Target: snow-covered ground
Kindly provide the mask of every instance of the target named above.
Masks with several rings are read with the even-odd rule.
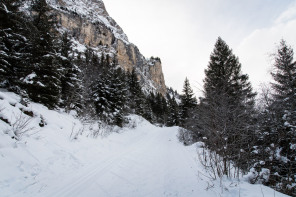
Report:
[[[100,128],[92,124],[84,124],[79,120],[68,114],[49,110],[41,105],[32,103],[26,107],[20,103],[20,99],[16,94],[0,91],[0,139],[0,196],[18,196],[79,197],[116,197],[138,197],[147,196],[151,197],[170,196],[188,197],[192,196],[209,197],[227,196],[256,197],[271,196],[282,197],[286,196],[261,185],[252,185],[244,181],[230,180],[226,179],[213,181],[199,162],[197,154],[198,144],[185,147],[177,140],[178,127],[165,128],[157,127],[137,116],[130,116],[132,122],[129,128],[122,129],[107,136],[103,135],[106,128]],[[19,133],[19,142],[12,138],[17,129],[23,131],[29,130],[23,134]],[[28,123],[25,129],[20,129],[20,119],[25,119]],[[97,129],[99,138],[91,137]],[[45,127],[40,127],[38,123],[45,123]],[[33,117],[20,112],[25,111]],[[5,121],[13,125],[9,126]]]

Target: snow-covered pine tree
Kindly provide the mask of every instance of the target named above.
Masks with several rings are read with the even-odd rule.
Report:
[[[42,103],[50,108],[55,108],[58,104],[60,100],[61,86],[60,77],[61,79],[61,67],[55,44],[55,35],[53,32],[55,24],[54,16],[50,14],[48,5],[45,0],[33,0],[32,10],[34,13],[33,19],[33,23],[37,30],[36,35],[34,39],[32,45],[31,73],[26,77],[30,80],[27,84],[27,89],[29,97],[34,101]]]
[[[21,2],[20,0],[2,0],[0,6],[0,86],[8,89],[18,93],[23,93],[22,89],[24,81],[19,79],[24,79],[28,71],[28,59],[31,57],[29,48],[31,37],[35,29],[31,22],[19,11],[19,7]]]
[[[82,116],[87,119],[90,119],[96,115],[94,104],[92,98],[92,86],[96,80],[95,76],[95,74],[98,78],[99,74],[94,68],[101,66],[97,56],[94,52],[90,47],[86,47],[86,50],[82,53],[78,53],[76,58],[75,59],[74,64],[77,65],[77,66],[80,71],[81,79],[82,83],[81,92],[78,94],[81,94],[83,98],[81,101],[82,107],[83,105],[81,112],[80,111],[81,116]]]
[[[204,90],[204,96],[201,100],[198,111],[199,112],[197,122],[199,131],[207,138],[206,143],[207,147],[217,152],[223,157],[222,174],[230,176],[229,169],[230,171],[229,161],[233,160],[239,169],[248,170],[249,166],[249,155],[248,151],[250,150],[254,127],[253,119],[254,109],[254,98],[256,94],[253,91],[247,75],[241,73],[241,65],[237,58],[227,44],[219,37],[215,45],[214,50],[210,56],[210,61],[208,67],[205,71]]]
[[[102,71],[92,86],[92,95],[94,102],[97,114],[100,119],[110,124],[115,124],[121,127],[124,121],[124,117],[126,101],[127,87],[126,83],[125,74],[123,70],[115,66],[114,62],[110,62],[108,56],[105,58],[101,58],[101,61],[106,61],[99,64],[103,66]]]
[[[79,112],[82,110],[82,99],[83,101],[82,91],[83,87],[81,78],[82,74],[81,71],[75,63],[74,59],[75,58],[70,55],[74,54],[71,47],[72,43],[68,36],[67,32],[65,32],[62,36],[60,46],[60,58],[62,70],[61,85],[62,90],[61,91],[61,106],[65,108],[67,112],[68,111],[74,109]]]
[[[113,105],[112,106],[112,111],[114,115],[114,123],[119,126],[122,127],[124,122],[124,114],[125,116],[127,105],[126,107],[127,95],[128,88],[127,83],[127,77],[125,73],[122,69],[123,68],[115,67],[111,69],[112,74],[110,82],[111,82],[112,94],[112,100]],[[114,66],[118,66],[116,65],[114,64]]]
[[[266,108],[261,114],[260,119],[260,130],[258,138],[263,140],[258,142],[264,144],[258,144],[259,150],[262,156],[258,159],[265,159],[262,167],[270,169],[270,175],[269,182],[265,183],[273,186],[278,190],[290,195],[296,195],[296,188],[292,186],[296,180],[296,102],[296,64],[293,58],[294,54],[292,48],[286,44],[285,40],[282,40],[275,56],[272,74],[274,81],[271,85],[273,92]]]

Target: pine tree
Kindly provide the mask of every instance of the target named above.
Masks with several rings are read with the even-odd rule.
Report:
[[[89,47],[87,47],[85,51],[77,57],[76,63],[75,63],[81,71],[82,85],[82,89],[81,94],[83,98],[82,103],[83,108],[81,114],[83,114],[82,116],[91,118],[96,116],[97,113],[93,98],[93,92],[97,83],[95,82],[99,79],[102,72],[100,72],[100,68],[103,63],[99,61],[99,58],[97,54]],[[103,58],[104,54],[102,54]]]
[[[226,43],[219,37],[215,45],[215,47],[210,57],[210,61],[208,67],[205,71],[204,96],[201,100],[198,111],[198,116],[197,121],[198,131],[208,138],[207,139],[206,143],[209,148],[220,154],[223,158],[223,174],[229,175],[229,160],[235,161],[236,165],[239,169],[247,170],[250,166],[248,158],[249,157],[248,152],[250,149],[254,126],[253,120],[254,116],[254,98],[256,94],[253,91],[247,75],[241,73],[241,65],[236,57]]]
[[[30,50],[28,50],[31,40],[31,35],[34,34],[34,28],[29,19],[24,16],[19,10],[19,8],[21,1],[17,0],[3,0],[0,5],[0,79],[0,86],[8,89],[18,93],[22,93],[23,85],[24,81],[20,79],[24,79],[27,74],[28,70],[28,61],[30,57]]]
[[[61,67],[58,55],[56,53],[56,47],[54,42],[55,38],[53,31],[55,23],[54,16],[49,15],[50,11],[48,6],[45,0],[33,0],[32,10],[37,14],[34,16],[33,23],[36,27],[38,31],[32,45],[32,57],[31,61],[32,69],[31,67],[32,72],[27,77],[27,79],[30,75],[30,81],[27,85],[28,95],[33,101],[42,103],[50,108],[54,108],[58,105],[60,100],[61,86],[60,82],[61,74]]]
[[[286,41],[282,40],[279,48],[275,58],[274,69],[272,73],[271,74],[275,82],[271,84],[274,91],[274,97],[276,101],[281,103],[286,106],[286,108],[294,110],[296,106],[296,67],[295,63],[293,59],[294,54],[293,49],[289,46],[287,46]]]
[[[167,96],[168,100],[168,115],[167,126],[175,126],[179,125],[179,110],[178,105],[174,96],[171,98],[172,97],[168,94]]]
[[[181,122],[184,127],[184,125],[185,123],[190,116],[191,115],[190,113],[196,108],[197,104],[196,97],[195,99],[194,94],[189,82],[190,81],[186,78],[184,82],[183,90],[183,94],[181,96],[181,105],[180,103],[181,111]]]
[[[145,111],[146,106],[145,97],[141,89],[141,88],[136,72],[135,68],[134,67],[132,71],[129,75],[129,81],[128,79],[129,88],[129,92],[130,108],[135,111],[132,113],[135,113],[139,115],[143,115]]]
[[[164,109],[163,110],[162,95],[159,93],[157,93],[155,99],[155,101],[154,112],[157,118],[157,120],[160,124],[162,121],[162,117]]]
[[[100,63],[103,67],[102,72],[92,86],[92,95],[96,109],[96,112],[100,119],[110,124],[115,124],[119,126],[123,126],[125,109],[126,99],[127,86],[125,82],[126,81],[124,72],[119,68],[115,67],[114,63],[115,62],[111,63],[107,55],[106,59],[101,57],[101,61],[106,61]]]
[[[150,101],[148,97],[150,96],[146,97],[145,96],[144,104],[144,108],[143,117],[147,120],[152,123],[155,121],[155,117],[154,117]]]
[[[112,91],[113,97],[112,96],[113,104],[113,108],[112,110],[115,115],[114,119],[114,123],[118,126],[122,127],[124,122],[124,117],[126,109],[126,105],[128,86],[127,88],[126,76],[124,71],[120,68],[118,68],[114,67],[113,70],[110,70],[113,72],[111,81],[111,85],[113,92]]]
[[[61,106],[65,108],[67,112],[68,111],[74,109],[79,112],[81,111],[82,107],[82,102],[83,98],[82,93],[82,82],[81,78],[82,74],[80,69],[78,67],[74,62],[74,58],[69,55],[73,53],[71,46],[73,44],[69,38],[67,32],[62,35],[60,46],[60,58],[62,70],[61,85],[61,97],[62,101]]]
[[[152,92],[151,91],[149,95],[147,95],[147,101],[150,109],[149,113],[150,111],[150,122],[155,123],[157,122],[157,118],[155,112],[157,110],[156,107],[157,109],[156,102],[156,98],[154,93]]]
[[[264,138],[263,145],[259,146],[260,153],[266,156],[259,159],[264,159],[265,163],[262,167],[270,169],[270,179],[269,184],[276,187],[276,189],[281,191],[290,195],[296,195],[296,189],[291,186],[295,183],[296,167],[296,98],[296,64],[293,58],[294,54],[292,48],[286,44],[285,40],[282,40],[275,56],[272,75],[274,81],[271,85],[273,92],[272,96],[269,100],[269,104],[261,114],[260,119],[260,131],[258,134],[258,138],[260,139]]]

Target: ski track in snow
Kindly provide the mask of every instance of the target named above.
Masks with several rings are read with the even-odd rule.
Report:
[[[142,137],[136,141],[131,143],[108,158],[98,158],[98,161],[89,168],[61,183],[57,180],[54,184],[58,186],[47,195],[48,197],[59,196],[71,197],[76,196],[130,196],[195,196],[201,192],[194,191],[198,182],[195,175],[197,171],[192,171],[194,165],[196,166],[195,162],[188,154],[183,146],[177,140],[175,131],[171,128],[154,128],[148,135]]]
[[[269,196],[284,197],[285,195],[275,192],[271,189],[260,185],[252,185],[245,182],[236,183],[226,180],[223,184],[223,190],[220,186],[219,180],[215,181],[211,181],[197,159],[196,146],[184,146],[178,140],[176,136],[178,131],[178,127],[164,128],[156,127],[147,123],[134,130],[129,130],[120,134],[112,135],[100,141],[105,142],[102,151],[107,153],[93,155],[93,160],[79,168],[72,167],[73,171],[69,171],[59,176],[53,173],[53,177],[49,177],[38,179],[32,183],[25,183],[26,187],[16,192],[12,191],[10,195],[3,196],[24,197],[28,196],[57,197],[233,197],[237,196],[246,197],[254,197]],[[65,157],[68,150],[64,151],[62,149],[54,152]],[[70,154],[69,158],[76,160],[74,156]],[[52,158],[48,162],[53,164]],[[89,147],[91,152],[93,147]],[[52,143],[56,146],[60,145]],[[82,150],[86,152],[89,150]]]

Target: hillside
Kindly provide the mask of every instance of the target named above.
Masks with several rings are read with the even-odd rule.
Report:
[[[108,15],[103,2],[99,0],[87,1],[82,0],[76,1],[56,0],[24,1],[16,0],[6,2],[0,5],[0,16],[1,20],[0,29],[0,87],[22,96],[24,103],[30,101],[43,104],[51,109],[63,108],[68,112],[74,109],[80,117],[103,121],[109,124],[121,125],[128,121],[122,117],[131,113],[143,116],[150,121],[166,123],[168,117],[157,109],[168,108],[167,98],[167,90],[164,80],[160,58],[154,57],[147,59],[143,56],[135,45],[129,42],[127,37],[118,24]]]
[[[1,90],[0,95],[1,118],[20,126],[23,120],[28,120],[28,125],[19,131],[28,131],[21,135],[21,140],[17,141],[9,137],[17,126],[9,126],[5,121],[0,121],[0,135],[0,182],[1,196],[9,197],[26,196],[70,197],[87,196],[120,196],[124,197],[153,196],[177,196],[181,197],[200,196],[206,197],[227,196],[243,196],[248,197],[271,196],[284,197],[285,195],[278,193],[267,187],[260,185],[252,185],[246,182],[244,177],[239,180],[234,179],[212,180],[209,174],[199,162],[197,152],[201,152],[200,143],[185,147],[177,139],[178,127],[157,127],[138,116],[129,116],[130,122],[125,129],[113,128],[106,126],[83,122],[72,115],[50,110],[40,104],[30,103],[27,108],[20,103],[20,97],[12,93]],[[33,117],[24,114],[21,110],[33,113]],[[109,133],[110,129],[117,132]],[[43,120],[44,126],[39,124]],[[97,138],[92,137],[95,133]]]

